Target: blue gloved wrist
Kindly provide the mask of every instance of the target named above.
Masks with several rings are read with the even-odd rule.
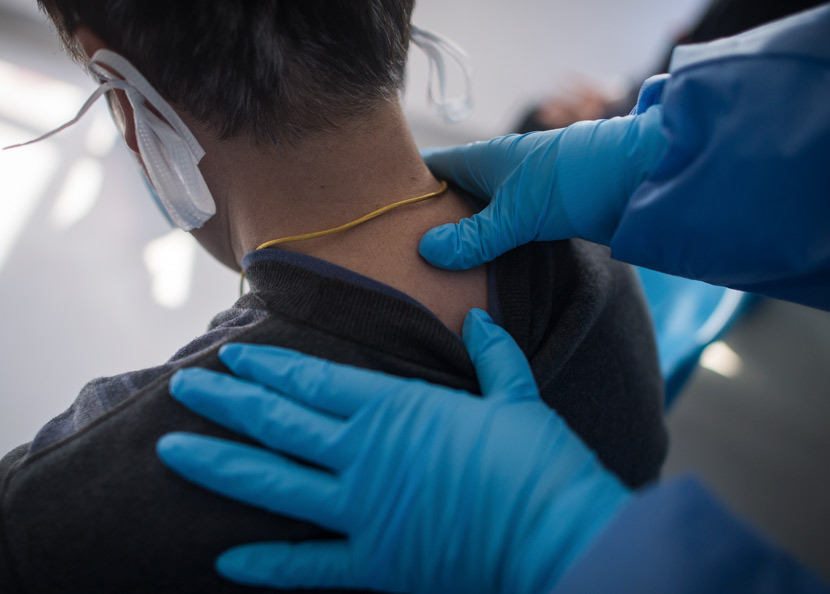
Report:
[[[540,509],[543,513],[540,518],[528,515],[520,519],[523,524],[516,532],[528,534],[519,552],[513,558],[518,562],[511,570],[510,592],[549,592],[574,562],[584,554],[632,499],[632,493],[615,475],[604,468],[596,460],[596,464],[585,464],[581,472],[574,467],[573,472],[581,477],[566,486],[554,483],[558,478],[549,474],[540,476],[540,483],[534,491],[533,495],[550,498],[550,505],[544,506],[528,505],[528,509]],[[573,453],[555,450],[579,448],[580,443],[574,442],[551,444],[551,456],[561,456],[567,459],[575,459]]]
[[[545,509],[545,517],[537,522],[525,544],[525,551],[515,558],[524,557],[529,566],[517,567],[515,588],[508,591],[525,592],[550,592],[569,568],[590,549],[634,497],[630,490],[621,483],[617,477],[603,468],[600,472],[587,473],[582,480],[568,486],[567,490],[560,494],[554,504]]]
[[[574,124],[563,131],[556,161],[555,192],[561,202],[563,212],[578,237],[608,246],[632,193],[644,181],[665,152],[668,142],[662,131],[662,106],[655,105],[642,114],[591,122],[581,122]]]

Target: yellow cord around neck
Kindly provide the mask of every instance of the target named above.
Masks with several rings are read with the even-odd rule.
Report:
[[[420,196],[404,200],[384,206],[357,219],[334,228],[315,232],[285,237],[272,240],[263,243],[257,247],[255,251],[264,249],[287,243],[313,239],[333,234],[344,231],[366,222],[399,207],[410,205],[420,202],[442,195],[447,189],[448,185],[446,181],[442,181],[440,189],[436,191]],[[244,281],[245,275],[244,270],[241,272],[240,285],[240,295],[242,295],[244,290]]]

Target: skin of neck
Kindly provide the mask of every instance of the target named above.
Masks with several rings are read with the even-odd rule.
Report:
[[[420,156],[397,100],[383,103],[367,117],[341,125],[331,132],[319,133],[298,144],[279,148],[258,146],[243,138],[217,140],[206,127],[181,114],[207,153],[199,166],[217,205],[217,214],[192,234],[217,259],[233,269],[240,270],[242,257],[266,241],[333,228],[354,220],[383,206],[439,190],[442,183],[431,174]],[[299,252],[331,262],[404,291],[429,308],[450,328],[459,332],[465,315],[471,307],[487,307],[484,268],[460,274],[431,268],[418,254],[417,245],[423,234],[432,227],[469,216],[475,211],[464,198],[449,190],[440,196],[416,204],[400,207],[353,228],[324,237],[283,244],[276,248]]]
[[[384,206],[438,190],[442,186],[423,163],[397,100],[380,102],[374,111],[289,147],[260,147],[244,137],[218,140],[209,126],[177,110],[207,153],[198,165],[216,203],[216,214],[192,235],[218,260],[232,269],[240,270],[242,257],[264,242],[278,238],[324,230],[343,225]],[[462,272],[449,272],[431,267],[418,253],[418,244],[425,231],[442,224],[456,222],[475,213],[467,200],[449,190],[439,197],[393,210],[349,230],[316,239],[284,244],[277,248],[296,251],[320,258],[391,286],[418,300],[449,328],[460,334],[465,315],[473,307],[487,309],[488,302],[486,269],[482,267]],[[134,152],[138,150],[130,103],[121,91],[114,93],[128,123],[125,133],[126,145]],[[88,58],[107,45],[87,28],[81,26],[74,36]]]
[[[244,255],[268,240],[323,230],[341,225],[388,204],[438,190],[441,186],[422,161],[397,102],[382,103],[369,117],[344,124],[330,132],[317,134],[296,145],[278,148],[257,146],[244,138],[218,140],[197,122],[187,122],[206,151],[200,168],[217,205],[217,215],[194,234],[220,261],[238,270]],[[284,244],[281,248],[329,259],[339,247],[353,243],[371,228],[373,234],[382,233],[384,225],[367,223],[351,230],[320,239]],[[377,220],[393,218],[391,212]],[[417,207],[403,207],[413,212]]]

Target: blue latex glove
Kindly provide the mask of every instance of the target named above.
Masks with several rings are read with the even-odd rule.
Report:
[[[464,269],[478,266],[520,245],[533,241],[581,238],[608,246],[630,195],[645,179],[664,151],[667,143],[662,131],[662,108],[657,104],[643,114],[598,121],[579,122],[564,129],[503,137],[453,148],[428,150],[422,154],[435,176],[453,181],[472,194],[492,201],[482,212],[457,224],[443,225],[429,231],[420,241],[420,253],[433,265],[450,269]]]
[[[542,403],[528,363],[514,341],[481,310],[473,310],[466,319],[462,335],[476,368],[484,397],[478,398],[464,392],[336,364],[273,347],[228,345],[219,353],[224,363],[248,382],[198,368],[179,372],[170,383],[173,396],[196,412],[261,442],[268,450],[191,434],[168,434],[157,443],[162,461],[186,478],[216,492],[266,510],[315,523],[347,536],[333,542],[256,543],[233,548],[217,559],[217,569],[224,577],[246,584],[279,587],[348,587],[400,592],[485,592],[537,593],[546,591],[628,500],[629,493],[555,413]],[[296,462],[282,454],[315,464],[317,469]]]

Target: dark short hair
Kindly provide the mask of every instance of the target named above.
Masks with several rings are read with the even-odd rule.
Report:
[[[410,33],[410,19],[414,0],[37,0],[41,8],[53,22],[72,55],[82,58],[73,35],[84,25],[134,65],[167,101],[209,126],[221,139],[246,134],[257,142],[279,145],[300,140],[312,133],[330,129],[347,120],[368,115],[380,102],[397,97],[402,87]]]

